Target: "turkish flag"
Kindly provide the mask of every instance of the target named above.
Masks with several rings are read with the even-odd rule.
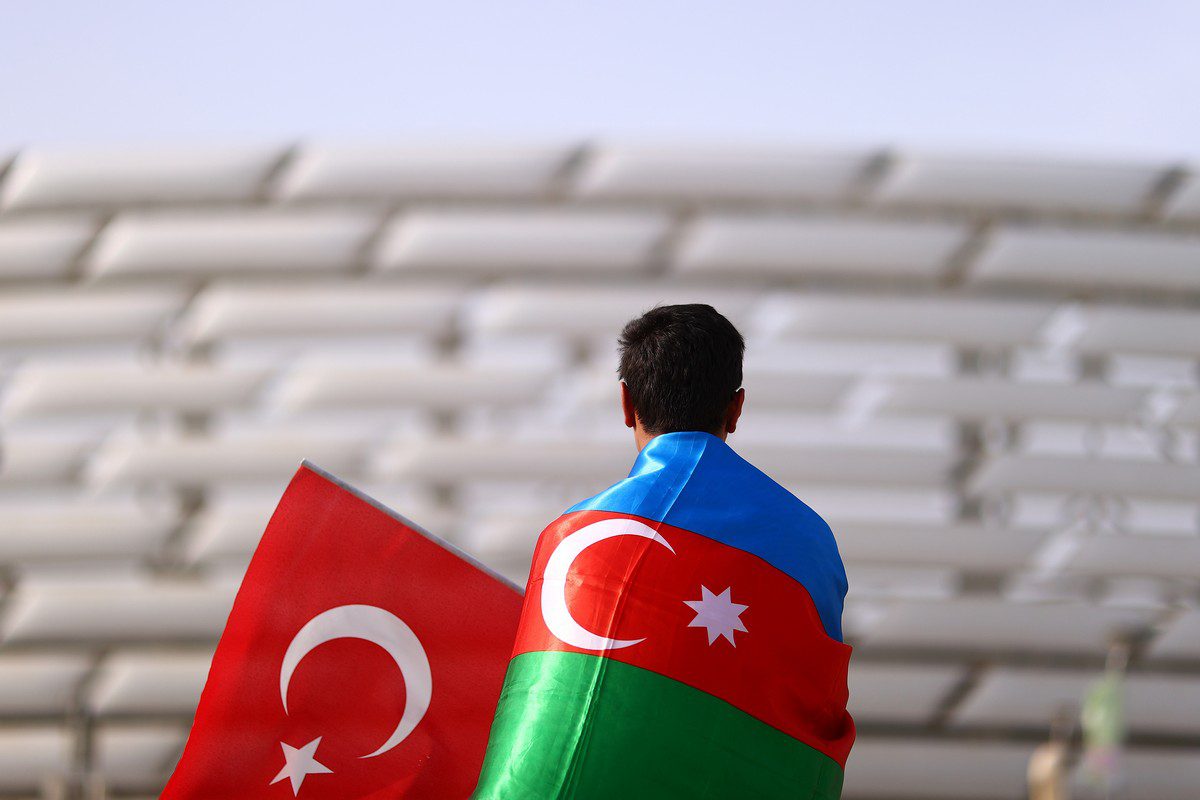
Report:
[[[217,649],[186,747],[162,798],[329,798],[467,798],[477,780],[523,602],[517,589],[441,541],[306,463],[293,478],[269,523],[250,564]]]

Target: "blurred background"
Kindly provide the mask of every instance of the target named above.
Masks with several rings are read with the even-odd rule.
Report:
[[[617,409],[614,337],[624,322],[657,302],[712,302],[748,339],[745,419],[730,442],[831,522],[850,575],[851,708],[861,732],[847,769],[847,800],[1060,798],[1064,796],[1194,800],[1200,796],[1200,124],[1199,10],[1191,3],[603,4],[78,4],[4,3],[0,58],[0,798],[154,797],[180,752],[218,634],[258,536],[300,459],[312,460],[523,583],[535,535],[567,506],[624,476],[636,453]]]

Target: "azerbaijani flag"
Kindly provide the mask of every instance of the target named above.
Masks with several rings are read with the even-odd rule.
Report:
[[[568,510],[542,533],[535,553],[518,631],[474,799],[483,800],[522,798],[839,798],[844,766],[854,738],[854,724],[846,709],[849,647],[841,641],[840,619],[847,583],[830,527],[813,511],[710,433],[678,432],[656,436],[641,451],[627,479]]]

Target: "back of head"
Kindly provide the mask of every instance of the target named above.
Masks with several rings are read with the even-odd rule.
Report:
[[[725,414],[742,381],[743,337],[728,319],[707,304],[660,305],[626,324],[619,338],[619,376],[626,385],[642,427],[652,435],[681,431],[700,431],[716,433],[722,430]]]

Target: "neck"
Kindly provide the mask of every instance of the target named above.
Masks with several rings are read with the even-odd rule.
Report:
[[[653,439],[662,434],[654,434],[647,432],[639,423],[635,428],[635,442],[638,453]],[[727,440],[727,432],[723,431],[719,432],[711,431],[693,431],[699,433],[706,433],[715,436],[723,441]]]

